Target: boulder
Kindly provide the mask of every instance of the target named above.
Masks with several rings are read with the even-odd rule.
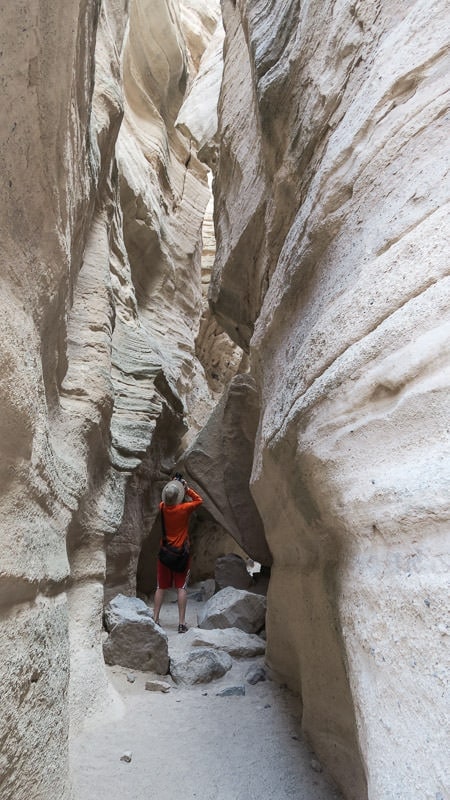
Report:
[[[239,555],[235,553],[230,553],[217,559],[215,567],[215,583],[218,590],[231,586],[238,589],[248,590],[253,584],[253,579],[247,570],[246,564],[243,558]]]
[[[170,661],[170,671],[173,679],[178,684],[190,685],[200,683],[208,683],[215,679],[222,677],[232,666],[232,660],[229,655],[216,649],[204,648],[199,648],[185,653],[179,653],[173,656]]]
[[[211,647],[225,652],[234,657],[242,657],[246,658],[261,655],[265,652],[266,644],[260,637],[255,634],[249,634],[238,628],[234,628],[207,630],[196,628],[191,628],[184,638],[183,643],[191,647]]]
[[[237,628],[248,633],[258,633],[265,625],[266,600],[264,596],[231,587],[227,587],[221,590],[208,601],[198,615],[198,628],[209,629]]]
[[[168,644],[167,636],[160,627],[156,625],[153,619],[151,610],[144,602],[135,597],[127,597],[123,595],[117,595],[108,605],[105,610],[105,625],[109,634],[103,645],[104,658],[106,663],[112,665],[119,665],[142,671],[151,671],[161,674],[167,674],[169,665]]]

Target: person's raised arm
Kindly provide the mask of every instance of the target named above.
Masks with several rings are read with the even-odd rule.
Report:
[[[192,508],[196,507],[202,504],[203,500],[200,495],[197,494],[194,489],[187,487],[186,486],[185,493],[191,498],[191,502],[189,504]]]

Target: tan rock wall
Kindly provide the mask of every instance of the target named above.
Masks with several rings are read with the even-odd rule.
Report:
[[[448,8],[445,3],[383,4],[264,3],[226,0],[223,5],[226,34],[224,79],[219,118],[220,157],[215,189],[218,250],[211,300],[230,336],[250,347],[254,374],[261,394],[261,416],[251,483],[274,561],[269,593],[268,658],[272,666],[302,695],[304,730],[347,794],[355,800],[445,796],[444,623],[446,556],[448,549],[448,302],[448,246],[442,233],[448,223],[448,172],[446,120],[448,81]]]
[[[95,4],[72,3],[56,8],[32,2],[16,7],[3,5],[0,14],[2,64],[1,169],[8,190],[2,193],[1,272],[2,365],[1,370],[2,443],[1,510],[2,583],[1,660],[2,702],[0,736],[3,742],[0,793],[4,800],[32,797],[38,800],[54,796],[64,799],[70,796],[68,765],[71,567],[65,538],[79,499],[86,490],[86,452],[90,432],[106,414],[101,407],[111,401],[109,384],[101,379],[101,369],[91,374],[90,392],[81,384],[77,343],[68,336],[74,316],[86,313],[80,306],[83,288],[76,290],[77,277],[103,269],[99,262],[92,271],[82,256],[94,216],[96,191],[100,218],[109,166],[103,170],[100,158],[104,151],[95,148],[94,114],[90,114],[96,44],[101,38],[111,63],[117,62],[112,35],[107,32],[104,14],[99,18]],[[120,91],[100,124],[113,137],[120,120]],[[106,285],[99,288],[95,302],[101,323],[107,330],[111,316]],[[103,358],[103,342],[98,332],[99,354]]]
[[[30,1],[17,7],[1,7],[2,99],[0,164],[5,186],[1,202],[0,324],[2,333],[0,399],[0,541],[2,552],[0,591],[2,618],[0,626],[2,700],[0,792],[2,799],[69,800],[69,728],[75,733],[88,714],[115,703],[104,674],[101,644],[104,574],[120,576],[121,587],[133,592],[143,523],[151,530],[154,500],[177,454],[190,414],[195,432],[214,402],[194,350],[202,306],[199,234],[208,193],[204,166],[196,159],[194,146],[172,127],[200,53],[188,52],[183,32],[190,16],[196,20],[196,40],[206,47],[219,12],[195,2],[182,20],[178,2],[113,1],[48,4]],[[128,149],[116,144],[124,108],[120,60],[130,4],[129,37],[136,38],[132,55],[125,44],[124,73],[132,62],[134,83],[126,80],[124,137],[131,137]],[[120,562],[121,532],[116,537],[120,556],[104,550],[119,528],[131,533],[126,554]],[[155,61],[155,45],[171,19],[166,51]]]

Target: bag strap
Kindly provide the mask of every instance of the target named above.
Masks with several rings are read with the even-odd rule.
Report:
[[[167,545],[168,543],[166,532],[163,508],[161,508],[161,518],[162,536],[162,540],[164,545]]]

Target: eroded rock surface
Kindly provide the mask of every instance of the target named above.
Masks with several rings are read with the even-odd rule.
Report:
[[[180,652],[173,655],[170,660],[170,672],[176,684],[189,685],[200,683],[208,683],[225,675],[232,667],[232,660],[228,653],[206,647],[202,647],[186,652]]]
[[[105,574],[109,592],[135,591],[137,564],[143,537],[152,528],[161,486],[172,467],[192,415],[192,438],[201,427],[215,402],[196,352],[196,339],[203,310],[200,231],[209,193],[205,167],[197,158],[195,145],[173,125],[219,18],[219,3],[106,0],[90,4],[65,1],[57,5],[25,3],[18,8],[4,4],[0,11],[0,46],[3,74],[0,163],[4,184],[1,203],[1,432],[0,484],[2,565],[0,579],[2,610],[0,678],[2,685],[0,794],[3,800],[69,798],[69,716],[72,731],[112,700],[103,666],[101,623]]]
[[[238,628],[232,628],[205,630],[198,628],[192,628],[183,637],[183,645],[191,647],[212,647],[228,653],[234,657],[240,657],[247,658],[264,654],[266,647],[265,641],[255,634],[247,633]]]
[[[442,232],[448,224],[447,100],[448,82],[448,6],[445,2],[402,4],[327,4],[225,0],[223,7],[226,34],[224,78],[219,109],[219,159],[215,182],[217,253],[210,300],[229,336],[249,350],[261,407],[252,477],[252,489],[274,561],[268,600],[268,661],[302,695],[304,728],[322,762],[328,766],[350,799],[442,795],[444,783],[443,618],[448,530],[448,451],[449,303],[448,244]]]
[[[237,628],[249,634],[259,633],[265,627],[266,598],[262,595],[231,587],[227,587],[218,592],[206,602],[198,617],[198,628],[210,629]]]
[[[253,585],[253,579],[247,570],[245,560],[239,555],[233,553],[221,557],[216,561],[214,574],[217,590],[223,589],[227,586],[231,586],[235,588],[247,590]]]
[[[106,663],[112,665],[119,665],[142,671],[153,671],[159,674],[167,674],[169,665],[168,640],[167,636],[160,626],[156,625],[149,607],[141,599],[134,597],[128,597],[119,594],[109,602],[105,609],[105,625],[109,635],[103,643],[103,651]]]
[[[222,70],[219,3],[211,0],[110,0],[41,4],[31,2],[1,6],[2,110],[0,121],[1,226],[0,371],[1,713],[0,794],[3,800],[70,800],[69,733],[112,700],[103,666],[101,622],[104,596],[135,592],[137,566],[149,533],[154,537],[146,553],[154,564],[158,539],[155,519],[161,488],[179,460],[205,498],[206,511],[192,539],[213,532],[195,566],[206,578],[216,557],[237,547],[272,569],[269,597],[267,657],[271,667],[302,696],[304,728],[321,761],[353,800],[445,796],[446,720],[443,708],[448,509],[448,247],[444,232],[448,224],[448,8],[445,2],[338,4],[222,0],[226,33],[224,76],[216,129],[216,94]],[[208,309],[205,294],[215,250],[206,164],[214,169],[217,252]]]
[[[259,401],[254,379],[246,374],[239,374],[231,381],[204,428],[183,455],[182,469],[201,489],[206,509],[216,521],[232,535],[248,556],[265,565],[270,565],[272,559],[261,518],[249,489],[255,439],[259,417]]]

